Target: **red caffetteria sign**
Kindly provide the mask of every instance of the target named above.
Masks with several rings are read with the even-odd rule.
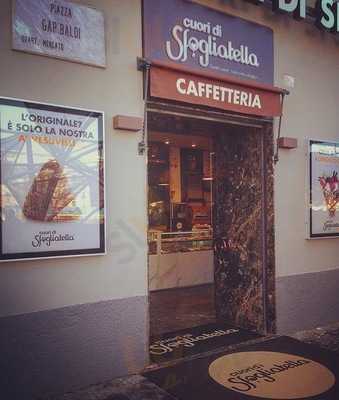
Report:
[[[231,82],[219,80],[175,70],[152,66],[151,69],[151,96],[188,103],[207,106],[230,111],[260,116],[272,117],[281,115],[281,103],[280,92],[274,88],[270,89],[259,88]]]

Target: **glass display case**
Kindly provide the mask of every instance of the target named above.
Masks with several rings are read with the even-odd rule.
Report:
[[[205,227],[207,228],[188,232],[172,232],[150,231],[148,236],[149,250],[149,254],[153,255],[158,254],[164,254],[180,252],[186,252],[210,250],[212,249],[213,241],[213,233],[211,227]]]

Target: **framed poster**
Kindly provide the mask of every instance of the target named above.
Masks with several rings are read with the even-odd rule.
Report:
[[[339,180],[338,176],[339,168],[339,142],[334,142],[309,140],[309,183],[310,187],[309,194],[309,238],[334,237],[339,236]]]
[[[0,172],[1,186],[1,198],[0,261],[19,259],[28,259],[96,254],[105,253],[104,171],[104,148],[103,113],[99,112],[5,98],[0,98],[0,138],[1,160]]]

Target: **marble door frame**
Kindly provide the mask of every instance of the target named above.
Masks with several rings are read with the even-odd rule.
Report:
[[[262,209],[263,243],[263,292],[264,294],[263,305],[264,333],[276,333],[276,315],[275,292],[275,236],[274,213],[274,138],[273,123],[266,124],[262,127],[261,142],[262,179],[263,189]]]
[[[262,251],[263,256],[262,263],[263,294],[262,315],[259,317],[263,320],[260,329],[255,329],[262,333],[276,333],[276,327],[275,284],[275,244],[273,188],[274,190],[274,167],[273,163],[274,143],[273,120],[270,118],[263,118],[225,112],[220,112],[213,110],[184,105],[177,103],[158,101],[153,99],[147,103],[148,112],[170,117],[177,117],[197,119],[209,123],[213,123],[233,126],[250,127],[261,131],[260,139],[261,166],[263,191],[264,195],[261,202],[262,216]]]
[[[265,165],[265,174],[264,178],[265,192],[266,193],[264,206],[266,211],[266,220],[264,225],[266,240],[266,263],[265,290],[266,294],[265,301],[266,306],[265,309],[266,322],[265,327],[265,333],[276,333],[276,277],[275,254],[275,226],[274,203],[274,144],[275,142],[273,126],[273,122],[263,125],[263,146],[264,156],[263,161]]]
[[[274,219],[273,188],[274,183],[273,168],[273,131],[272,124],[266,124],[259,128],[238,127],[226,126],[224,135],[218,137],[216,158],[215,185],[215,218],[214,222],[215,248],[215,276],[216,306],[218,319],[243,328],[266,334],[275,332],[276,319],[275,310],[275,286]]]

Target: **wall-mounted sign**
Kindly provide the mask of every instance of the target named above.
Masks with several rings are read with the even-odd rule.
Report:
[[[0,137],[1,159],[1,199],[0,260],[24,259],[105,253],[104,222],[104,171],[103,114],[98,112],[75,109],[10,99],[0,98]]]
[[[209,367],[209,374],[211,378],[222,386],[235,392],[248,396],[255,396],[255,398],[278,399],[304,399],[313,397],[326,392],[333,387],[336,381],[335,376],[328,368],[317,362],[298,355],[267,351],[252,351],[235,353],[223,356],[212,362]]]
[[[309,237],[322,237],[339,236],[339,143],[311,140],[309,143],[309,182],[310,186],[309,197]]]
[[[154,67],[152,65],[151,72],[151,96],[194,104],[207,106],[247,114],[262,116],[277,116],[281,115],[281,106],[280,93],[252,87],[237,85],[233,83],[222,81],[217,81],[197,75],[189,74],[174,70]]]
[[[184,0],[144,0],[143,8],[144,56],[152,61],[164,61],[170,64],[178,64],[187,66],[189,70],[207,70],[234,75],[240,78],[250,79],[269,84],[273,84],[273,34],[271,29],[236,17],[224,14]]]
[[[318,0],[316,8],[316,19],[315,24],[320,28],[329,31],[333,33],[339,33],[339,3],[334,0]],[[302,2],[306,2],[306,0],[298,0]]]
[[[314,17],[315,25],[319,28],[334,33],[339,33],[339,3],[335,0],[319,0],[315,2],[314,13]],[[306,19],[307,15],[307,0],[272,0],[272,11],[290,14],[296,19],[301,20]],[[255,0],[255,4],[264,4],[265,0]],[[245,1],[253,2],[253,0],[247,0]]]
[[[12,23],[13,49],[49,56],[102,67],[106,66],[105,45],[104,18],[103,13],[95,9],[81,5],[59,0],[56,2],[53,0],[13,0],[13,14]]]

